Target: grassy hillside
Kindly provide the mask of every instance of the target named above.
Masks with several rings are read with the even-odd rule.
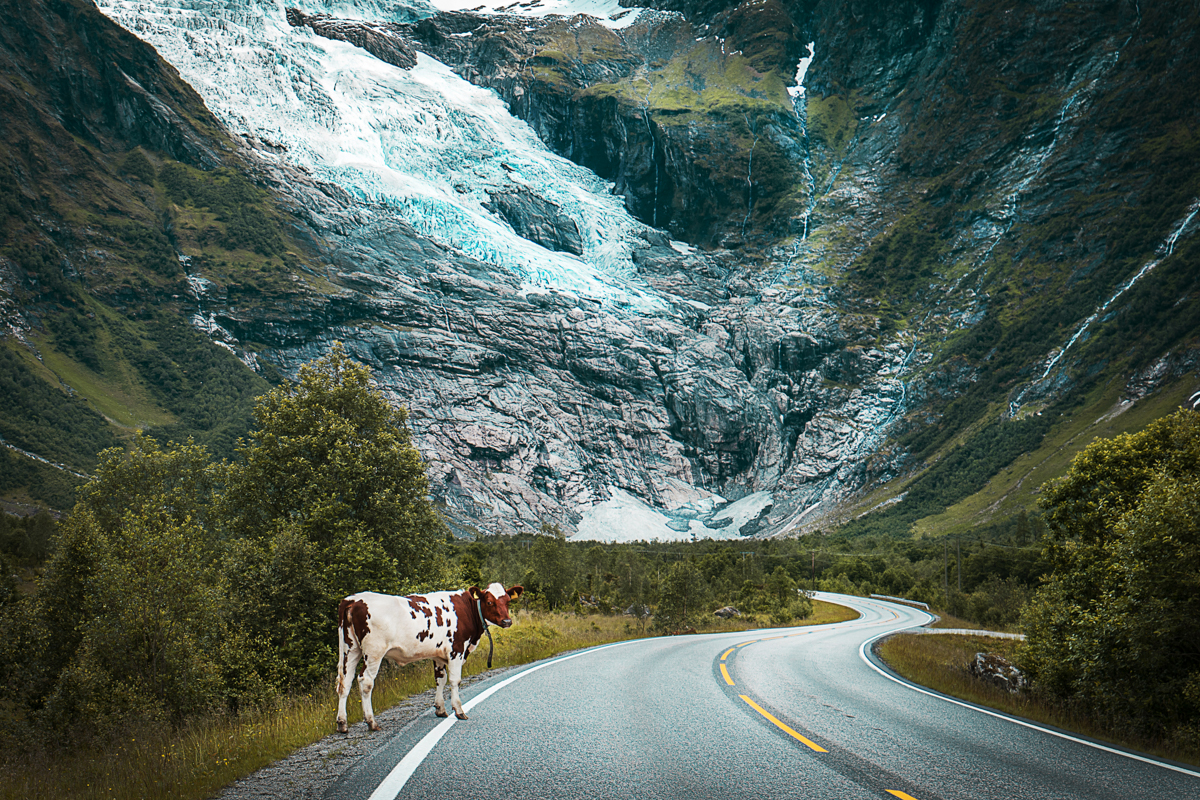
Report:
[[[251,401],[269,385],[227,350],[198,333],[187,321],[197,310],[187,273],[202,274],[219,292],[270,297],[295,293],[291,272],[302,265],[271,197],[252,183],[225,134],[195,93],[148,45],[114,25],[85,0],[36,0],[0,32],[0,100],[7,110],[0,120],[0,298],[13,325],[0,350],[0,392],[8,410],[0,424],[0,433],[10,445],[84,474],[94,466],[96,453],[141,428],[160,438],[193,438],[225,456],[248,426]],[[78,477],[7,449],[0,461],[0,496],[69,508]]]

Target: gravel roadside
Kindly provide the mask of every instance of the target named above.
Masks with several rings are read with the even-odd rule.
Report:
[[[341,776],[361,759],[374,753],[387,744],[415,718],[432,710],[434,692],[432,688],[387,710],[376,712],[376,718],[384,730],[372,734],[361,721],[352,726],[347,734],[333,733],[250,775],[227,786],[216,797],[223,800],[322,800]],[[489,670],[473,676],[463,677],[462,688],[511,671],[515,666]],[[331,712],[330,729],[335,725]]]

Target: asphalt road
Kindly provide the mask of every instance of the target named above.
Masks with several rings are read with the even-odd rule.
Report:
[[[905,606],[842,596],[821,595],[861,611],[861,619],[827,626],[647,639],[596,648],[534,665],[463,691],[469,721],[439,720],[427,712],[413,721],[390,744],[345,774],[326,796],[341,798],[502,798],[693,798],[954,799],[1107,800],[1200,798],[1200,770],[1165,764],[1029,726],[904,684],[868,662],[869,642],[889,632],[922,624],[929,616]]]

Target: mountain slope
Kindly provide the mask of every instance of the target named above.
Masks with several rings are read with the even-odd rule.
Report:
[[[117,87],[103,108],[161,108],[152,119],[96,111],[14,44],[6,54],[14,101],[30,86],[56,99],[29,107],[64,130],[97,131],[83,148],[94,164],[50,214],[33,210],[39,186],[69,186],[69,174],[26,180],[8,220],[81,272],[66,279],[75,307],[6,277],[20,332],[61,380],[99,405],[142,410],[115,421],[229,441],[240,417],[195,411],[196,378],[154,379],[151,349],[177,366],[211,351],[242,409],[261,381],[227,351],[272,380],[341,339],[395,402],[409,406],[416,441],[429,460],[434,490],[459,532],[536,530],[547,520],[576,535],[607,538],[769,535],[853,522],[863,532],[935,531],[1021,510],[993,493],[1032,502],[1023,481],[1081,446],[1080,415],[1106,431],[1190,395],[1200,354],[1196,113],[1195,10],[1186,4],[1084,3],[993,5],[968,0],[875,4],[827,2],[674,3],[658,11],[559,2],[465,12],[455,0],[426,3],[104,2],[100,9],[153,44],[200,93],[219,124],[166,66]],[[14,177],[61,143],[8,127],[3,141]],[[20,13],[50,31],[67,10],[99,28],[106,24],[80,4],[41,4]],[[167,335],[182,318],[226,349]],[[81,270],[88,240],[109,266]],[[139,47],[109,27],[115,53]],[[5,265],[34,257],[10,247]]]
[[[4,4],[9,23],[0,34],[0,91],[6,111],[0,122],[0,180],[3,210],[0,252],[0,302],[4,309],[5,414],[0,433],[11,447],[3,452],[3,490],[61,508],[70,507],[73,484],[94,465],[96,453],[135,427],[158,428],[177,436],[194,435],[226,453],[248,420],[249,401],[266,383],[187,324],[178,299],[188,291],[173,244],[174,210],[156,183],[153,163],[182,161],[209,169],[226,162],[232,149],[225,134],[194,91],[144,43],[108,22],[90,3],[65,1]]]

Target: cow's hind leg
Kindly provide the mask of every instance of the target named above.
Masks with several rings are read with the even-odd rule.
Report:
[[[361,652],[357,644],[348,647],[343,643],[340,648],[341,652],[338,664],[338,679],[337,683],[338,703],[336,723],[338,732],[343,733],[348,732],[347,714],[347,699],[351,689]]]
[[[461,678],[461,673],[464,661],[452,658],[449,663],[448,667],[451,690],[451,704],[458,719],[463,720],[469,719],[463,708],[460,700],[459,691],[459,686]]]
[[[435,661],[434,670],[434,675],[436,680],[435,699],[434,705],[435,709],[435,715],[443,718],[448,716],[445,706],[444,697],[444,689],[447,679],[446,665]]]
[[[362,705],[364,718],[370,730],[375,731],[382,730],[381,726],[375,721],[371,700],[374,682],[382,663],[382,658],[371,658],[364,654],[364,671],[358,679],[359,687],[362,697]]]

